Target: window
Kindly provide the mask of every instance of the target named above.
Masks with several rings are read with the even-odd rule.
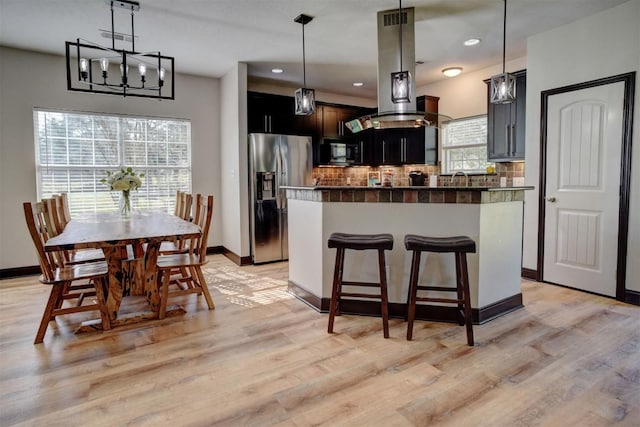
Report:
[[[487,161],[487,115],[471,117],[453,120],[443,123],[442,130],[442,152],[441,173],[446,174],[461,171],[468,173],[485,173],[487,167],[494,164]]]
[[[71,214],[112,211],[116,209],[119,195],[100,182],[107,170],[114,171],[123,166],[132,167],[136,172],[145,174],[142,187],[132,193],[132,208],[142,210],[163,210],[169,212],[173,210],[176,190],[191,191],[191,145],[190,122],[186,120],[165,119],[57,111],[38,110],[34,111],[37,183],[39,199],[55,193],[68,192]]]

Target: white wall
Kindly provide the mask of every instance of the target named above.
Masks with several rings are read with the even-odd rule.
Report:
[[[221,163],[219,172],[222,188],[222,199],[220,204],[224,226],[222,232],[222,238],[224,247],[239,256],[249,256],[250,250],[248,232],[248,198],[247,141],[247,116],[246,105],[247,65],[239,62],[233,69],[223,76],[221,86],[222,97],[221,122]]]
[[[66,69],[63,57],[0,47],[0,201],[0,269],[38,265],[38,261],[25,224],[22,202],[37,200],[34,146],[33,111],[35,107],[105,113],[112,113],[190,119],[192,126],[192,191],[217,196],[220,190],[218,174],[220,153],[220,122],[219,79],[180,75],[176,76],[176,99],[172,101],[121,97],[70,92],[66,90]],[[215,217],[209,246],[221,245],[220,233],[221,220]]]
[[[634,0],[581,20],[529,38],[528,42],[527,77],[526,154],[525,175],[526,184],[538,187],[540,132],[540,93],[545,90],[640,70],[640,0]],[[630,216],[627,265],[627,289],[640,290],[640,206],[640,77],[636,74],[636,84],[633,140]],[[538,190],[525,192],[525,217],[523,259],[523,267],[536,270],[537,254]]]
[[[487,86],[484,80],[502,72],[502,63],[476,71],[462,74],[456,77],[443,80],[433,84],[417,87],[416,92],[420,95],[426,95],[435,96],[440,98],[438,106],[439,113],[449,116],[453,119],[487,114]],[[519,58],[507,62],[505,68],[507,72],[512,72],[527,68],[526,58]]]

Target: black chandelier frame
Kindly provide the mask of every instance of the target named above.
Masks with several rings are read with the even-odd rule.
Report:
[[[110,0],[111,12],[111,32],[112,48],[106,47],[79,38],[74,42],[66,41],[65,46],[67,86],[68,91],[117,95],[127,97],[134,97],[173,100],[175,87],[174,65],[175,61],[173,57],[163,55],[159,52],[151,52],[143,53],[135,51],[134,12],[140,9],[139,2],[130,0]],[[116,33],[120,39],[126,40],[129,36],[114,32],[114,6],[131,10],[131,50],[115,48]],[[130,66],[138,67],[139,83],[133,84],[133,74],[129,70]],[[156,79],[151,80],[148,75],[147,70],[154,70]],[[117,70],[114,64],[120,67],[120,73],[110,73]],[[101,60],[106,62],[106,68],[101,64]],[[110,64],[115,58],[118,62]],[[117,79],[113,78],[113,74],[117,75]]]

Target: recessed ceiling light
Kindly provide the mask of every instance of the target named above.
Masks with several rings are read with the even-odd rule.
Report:
[[[283,69],[277,68],[271,69],[272,73],[278,74],[283,73]]]
[[[473,46],[478,44],[482,41],[480,39],[476,38],[473,38],[466,40],[464,43],[465,46]]]
[[[355,82],[354,81],[353,86],[358,87],[360,87],[364,85],[364,83],[360,82]]]
[[[442,70],[442,72],[445,76],[449,77],[453,77],[457,76],[462,72],[462,68],[460,67],[450,67]]]

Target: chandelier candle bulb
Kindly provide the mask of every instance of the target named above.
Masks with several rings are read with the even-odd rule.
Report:
[[[79,66],[81,77],[85,82],[88,76],[88,68],[89,64],[87,59],[85,58],[80,58],[79,62]]]
[[[107,77],[107,76],[109,65],[109,60],[106,58],[102,58],[98,61],[100,62],[100,67],[102,72],[102,76],[105,80]]]
[[[139,72],[142,84],[144,87],[146,72],[146,64],[142,63],[139,63],[138,66],[138,72]]]

